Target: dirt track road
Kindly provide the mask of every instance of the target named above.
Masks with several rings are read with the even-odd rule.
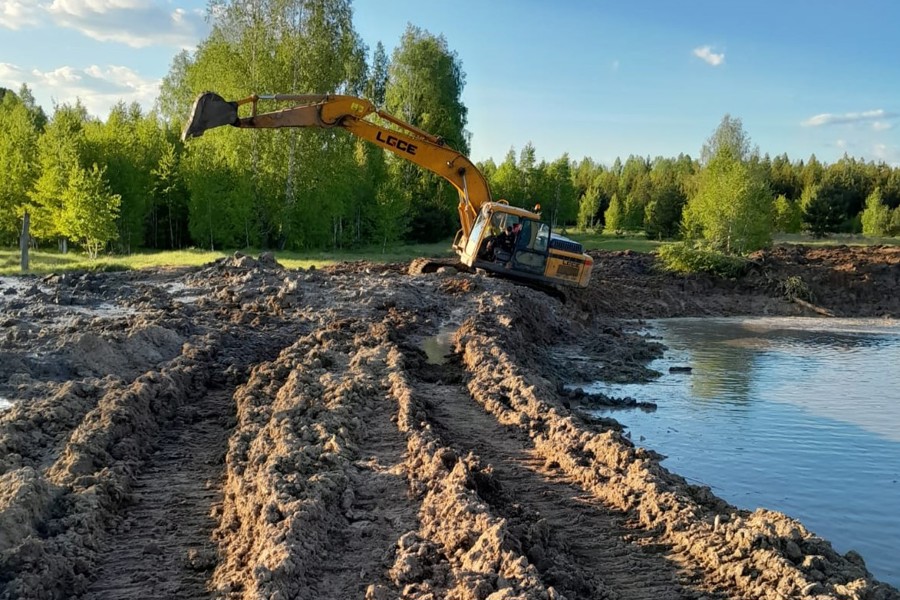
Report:
[[[0,341],[0,395],[16,402],[0,415],[0,598],[459,599],[829,598],[898,599],[900,592],[873,580],[855,554],[843,555],[780,513],[739,511],[661,467],[654,453],[633,446],[612,424],[585,421],[556,390],[558,381],[591,376],[639,377],[656,346],[627,330],[616,316],[648,316],[663,305],[669,312],[735,314],[754,306],[785,315],[799,311],[759,282],[716,282],[652,275],[643,257],[617,253],[601,256],[602,273],[582,296],[565,303],[500,280],[462,274],[407,276],[402,268],[352,263],[324,272],[287,272],[269,259],[233,258],[194,270],[65,276],[0,284],[4,336]],[[422,350],[426,337],[457,329],[449,361],[433,365]],[[830,308],[891,312],[897,305],[856,287],[854,304],[833,304]],[[888,292],[896,288],[896,269],[888,268],[880,281]],[[558,357],[576,351],[590,359],[576,364]],[[620,291],[637,288],[630,302]]]

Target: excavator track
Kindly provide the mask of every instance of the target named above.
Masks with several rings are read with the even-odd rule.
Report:
[[[411,261],[407,270],[408,274],[412,276],[435,273],[441,268],[450,267],[459,272],[473,272],[473,270],[460,262],[451,258],[444,259],[430,258],[418,258]],[[565,291],[551,284],[505,275],[497,274],[479,269],[478,272],[508,280],[516,284],[542,292],[564,304],[568,301]]]
[[[415,276],[436,272],[441,268],[452,268],[459,272],[466,272],[471,270],[457,260],[450,258],[445,259],[433,258],[417,258],[412,261],[408,268],[408,275]]]

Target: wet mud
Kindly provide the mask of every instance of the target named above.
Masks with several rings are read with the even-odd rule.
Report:
[[[0,396],[13,403],[0,413],[0,598],[455,599],[802,598],[899,599],[899,591],[874,579],[854,552],[842,555],[800,523],[773,511],[741,511],[662,467],[658,454],[633,445],[613,419],[589,419],[579,409],[600,399],[577,394],[563,384],[594,379],[633,381],[654,376],[646,366],[663,348],[639,333],[641,318],[716,315],[803,315],[822,309],[843,316],[900,317],[900,250],[779,248],[754,257],[753,267],[739,281],[666,274],[657,270],[653,257],[634,253],[598,253],[591,287],[566,293],[565,301],[497,278],[454,272],[408,275],[407,265],[345,264],[324,270],[286,271],[270,256],[235,256],[195,269],[0,279]],[[449,356],[436,361],[422,350],[427,339],[455,330]]]

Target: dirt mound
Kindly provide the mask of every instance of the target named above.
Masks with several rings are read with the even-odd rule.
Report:
[[[651,255],[599,253],[591,288],[570,294],[565,302],[493,277],[450,272],[407,276],[406,265],[344,264],[320,270],[287,270],[270,257],[235,255],[195,269],[50,277],[13,285],[1,281],[0,318],[7,328],[0,340],[0,393],[15,405],[0,414],[0,598],[142,598],[146,597],[448,599],[855,598],[896,600],[900,592],[874,580],[857,554],[841,555],[797,522],[777,513],[740,511],[662,467],[658,454],[633,446],[613,421],[585,421],[575,411],[578,398],[558,391],[558,382],[585,379],[635,380],[650,376],[645,364],[662,350],[618,318],[710,314],[795,314],[808,309],[785,298],[783,281],[796,275],[830,310],[893,311],[897,306],[874,287],[896,285],[896,256],[886,249],[859,256],[857,270],[841,280],[841,253],[780,249],[755,257],[757,269],[739,282],[659,273]],[[425,339],[459,326],[449,361],[431,365],[422,349]],[[853,294],[828,290],[844,281]]]
[[[780,246],[770,250],[757,253],[751,257],[765,282],[777,292],[796,296],[830,310],[839,316],[900,317],[900,247],[859,247],[849,246],[827,247]]]
[[[786,316],[816,315],[815,307],[837,316],[854,317],[900,317],[900,247],[835,247],[825,248],[785,245],[751,255],[747,274],[738,279],[726,279],[703,274],[684,275],[663,271],[654,255],[626,251],[612,252],[596,251],[591,253],[595,260],[592,280],[587,290],[567,291],[568,301],[575,309],[573,319],[604,316],[624,318],[655,318],[699,316],[781,315]]]

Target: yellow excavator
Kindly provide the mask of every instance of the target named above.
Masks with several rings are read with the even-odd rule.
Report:
[[[462,264],[469,269],[480,269],[505,277],[539,285],[588,286],[594,259],[584,253],[582,244],[551,232],[550,224],[542,222],[540,213],[511,206],[505,200],[493,201],[486,178],[467,157],[447,146],[443,140],[378,109],[369,100],[343,95],[255,95],[236,101],[228,101],[211,91],[198,96],[181,139],[200,136],[209,129],[227,125],[250,129],[293,127],[341,128],[444,178],[454,186],[459,196],[458,209],[461,227],[454,239],[453,248]],[[261,101],[290,102],[293,106],[281,110],[259,113],[258,106]],[[392,126],[383,126],[366,118],[374,114]],[[239,107],[250,104],[249,115],[240,117]]]

